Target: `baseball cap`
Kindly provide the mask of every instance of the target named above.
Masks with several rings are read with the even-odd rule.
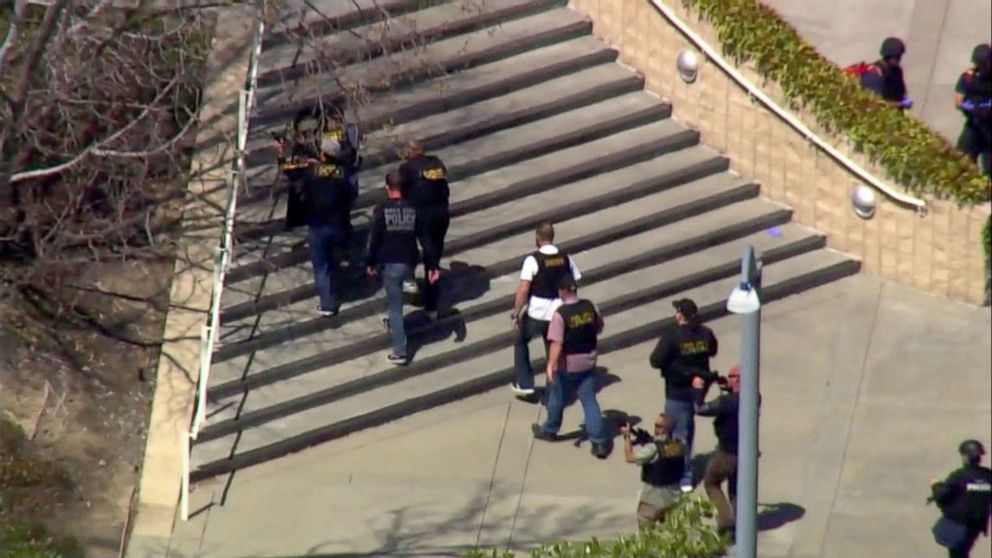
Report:
[[[687,298],[684,298],[673,301],[673,307],[686,318],[689,319],[696,317],[698,313],[698,308],[696,304],[692,299]]]
[[[557,288],[569,291],[577,291],[577,284],[575,280],[570,273],[566,273],[560,277],[557,284]]]
[[[959,453],[964,456],[975,458],[985,454],[984,448],[980,442],[973,439],[963,441],[959,446]]]
[[[902,40],[894,37],[889,37],[884,40],[880,49],[880,54],[883,59],[896,58],[900,58],[904,55],[906,48]]]

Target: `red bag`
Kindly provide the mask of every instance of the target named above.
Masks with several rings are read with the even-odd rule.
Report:
[[[861,76],[870,71],[877,71],[876,65],[862,61],[843,68],[842,72],[846,75],[851,76],[860,81]]]

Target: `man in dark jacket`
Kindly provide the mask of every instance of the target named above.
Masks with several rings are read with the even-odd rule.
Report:
[[[992,47],[988,44],[980,44],[974,48],[972,55],[973,67],[960,76],[955,88],[955,105],[965,116],[965,123],[957,143],[957,148],[968,154],[972,160],[980,163],[985,173],[992,179]]]
[[[350,214],[354,198],[344,171],[337,158],[340,152],[340,144],[331,140],[323,140],[315,157],[297,156],[294,161],[285,161],[285,141],[277,142],[277,153],[281,169],[292,182],[291,188],[298,188],[300,204],[300,217],[308,227],[308,248],[311,259],[319,302],[318,311],[324,316],[335,316],[341,304],[338,297],[336,252],[346,248],[348,233],[350,229]]]
[[[726,393],[711,401],[704,403],[707,389],[711,384],[698,377],[693,380],[696,390],[696,415],[714,417],[714,429],[718,442],[718,447],[708,460],[703,482],[707,494],[717,511],[717,525],[720,532],[733,536],[735,521],[736,479],[739,430],[738,411],[739,407],[740,369],[734,366],[723,383]],[[729,503],[721,488],[723,481],[728,481]]]
[[[399,168],[403,181],[403,197],[417,210],[417,235],[423,255],[424,269],[439,269],[441,259],[443,255],[445,236],[449,226],[449,188],[446,167],[438,157],[426,154],[421,144],[417,142],[410,142],[407,147],[406,161]],[[438,297],[438,283],[432,283],[428,281],[424,290],[424,310],[436,316]]]
[[[936,502],[942,513],[942,517],[933,530],[938,543],[948,548],[950,558],[968,558],[971,549],[981,532],[988,536],[990,510],[992,506],[992,470],[981,465],[981,459],[985,452],[981,443],[976,440],[966,440],[960,444],[959,449],[964,466],[954,471],[942,482],[931,480],[932,500]]]
[[[894,107],[908,109],[912,107],[912,102],[908,97],[901,64],[901,59],[905,53],[906,47],[902,40],[894,37],[884,39],[880,49],[880,59],[872,64],[868,70],[861,75],[860,83],[864,88],[874,92]]]
[[[665,330],[650,356],[650,366],[660,370],[665,382],[665,399],[664,412],[675,421],[673,435],[684,442],[686,446],[685,460],[686,468],[681,485],[683,492],[693,491],[691,456],[694,433],[694,402],[693,379],[698,377],[711,382],[715,377],[710,368],[709,359],[717,354],[718,347],[717,340],[711,329],[699,323],[697,306],[691,299],[685,298],[673,302],[676,324]]]
[[[403,283],[410,275],[419,258],[416,237],[416,210],[402,198],[401,187],[402,179],[398,171],[393,171],[386,176],[386,191],[388,199],[377,206],[373,214],[368,250],[367,273],[371,277],[381,274],[388,305],[388,325],[392,338],[393,349],[386,359],[395,364],[404,365],[408,363],[407,342],[403,318]],[[438,269],[427,269],[428,280],[435,283],[438,278]]]
[[[685,467],[684,456],[685,448],[682,442],[670,436],[674,422],[663,413],[655,419],[653,438],[646,436],[646,432],[640,431],[645,439],[635,435],[628,423],[620,427],[624,442],[624,452],[626,463],[640,465],[642,486],[637,513],[639,527],[643,529],[664,521],[666,515],[678,504],[680,497],[680,483]]]

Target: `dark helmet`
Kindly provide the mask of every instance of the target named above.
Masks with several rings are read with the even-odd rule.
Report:
[[[962,442],[959,446],[959,453],[963,456],[967,457],[971,459],[976,459],[985,454],[984,446],[978,441],[973,439],[969,439]]]
[[[978,44],[973,50],[971,60],[974,65],[981,67],[986,66],[992,63],[992,46],[989,44]]]
[[[904,42],[896,37],[889,37],[884,40],[880,49],[880,54],[883,59],[901,58],[904,54],[906,50]]]

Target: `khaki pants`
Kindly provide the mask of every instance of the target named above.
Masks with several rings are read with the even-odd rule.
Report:
[[[737,464],[737,456],[717,449],[710,458],[707,464],[703,482],[707,495],[716,508],[717,514],[717,524],[719,528],[725,529],[733,527],[735,523],[735,515],[733,507],[723,492],[721,486],[726,479],[733,483],[732,477],[736,474]],[[732,498],[736,495],[732,494]]]
[[[664,521],[666,517],[678,504],[680,496],[680,491],[678,485],[663,487],[655,487],[644,484],[641,491],[641,496],[637,511],[639,529],[643,529]]]

